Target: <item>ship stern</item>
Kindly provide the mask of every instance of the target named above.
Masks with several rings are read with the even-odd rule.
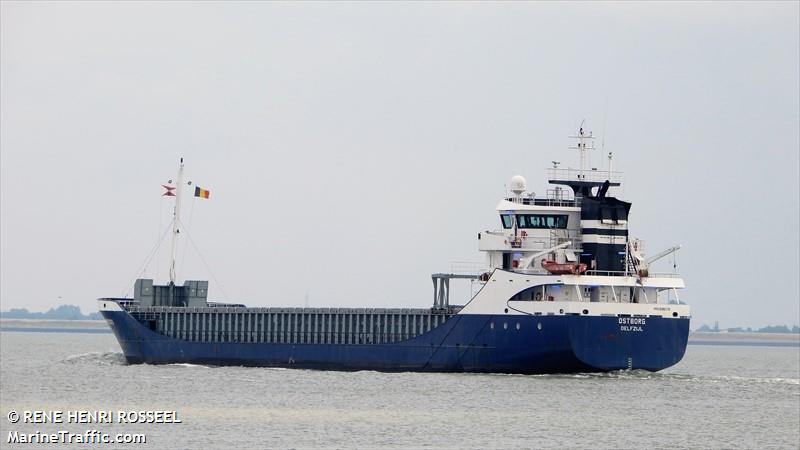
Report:
[[[677,317],[645,316],[574,316],[569,318],[569,338],[573,353],[582,362],[600,371],[627,370],[635,370],[660,371],[676,364],[683,358],[687,347],[690,321],[688,316]]]

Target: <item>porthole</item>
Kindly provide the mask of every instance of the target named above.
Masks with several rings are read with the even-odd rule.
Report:
[[[540,321],[537,325],[537,329],[540,330],[542,329],[542,325]]]
[[[520,330],[521,326],[519,322],[516,324],[516,329],[519,330]]]
[[[509,328],[508,327],[508,326],[507,322],[504,322],[503,327],[505,329]]]
[[[677,312],[673,312],[672,315],[674,317],[678,317],[678,313]]]
[[[584,315],[587,315],[588,314],[588,310],[586,309],[585,309],[582,311]]]
[[[506,308],[505,312],[506,310],[506,314],[508,314],[508,308]]]
[[[559,309],[559,313],[562,314],[564,313],[564,310],[563,309]]]

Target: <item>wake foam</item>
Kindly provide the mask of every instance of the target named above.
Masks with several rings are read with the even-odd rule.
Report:
[[[587,373],[565,374],[541,375],[533,375],[533,377],[542,378],[585,379],[608,379],[631,380],[647,380],[714,383],[768,384],[800,385],[800,379],[796,378],[766,377],[757,377],[696,375],[683,373],[674,373],[652,372],[644,370],[620,370],[601,373]]]
[[[124,357],[121,352],[91,352],[75,355],[71,355],[62,360],[62,363],[74,365],[97,365],[104,366],[127,365]]]

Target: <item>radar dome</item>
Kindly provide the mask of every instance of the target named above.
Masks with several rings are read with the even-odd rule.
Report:
[[[521,195],[522,193],[526,191],[526,181],[524,177],[520,175],[516,175],[511,178],[510,183],[510,191],[514,193],[517,196]]]

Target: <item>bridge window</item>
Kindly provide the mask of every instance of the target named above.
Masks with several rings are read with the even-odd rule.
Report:
[[[501,219],[504,229],[508,229],[512,228],[513,224],[513,216],[509,214],[501,214]]]
[[[547,229],[558,228],[563,229],[567,228],[568,216],[566,215],[553,215],[531,214],[519,214],[516,216],[517,222],[520,228],[535,229]]]

